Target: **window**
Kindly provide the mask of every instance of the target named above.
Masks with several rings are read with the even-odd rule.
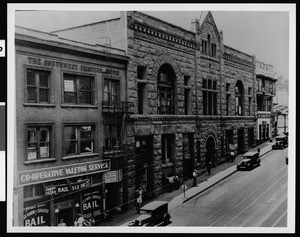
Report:
[[[24,186],[23,193],[23,198],[26,199],[33,198],[37,198],[43,196],[43,193],[44,189],[43,184],[35,184],[37,185],[32,185]]]
[[[94,127],[90,125],[79,126],[70,125],[66,125],[64,128],[64,153],[66,156],[83,154],[86,153],[90,153],[94,152]]]
[[[50,91],[49,87],[50,73],[49,71],[45,71],[33,69],[27,69],[27,102],[30,103],[50,103],[50,94],[49,96]]]
[[[202,54],[207,55],[208,54],[207,45],[207,41],[203,39],[202,40]]]
[[[175,79],[175,74],[171,66],[167,64],[165,64],[159,69],[158,78],[158,114],[174,114],[174,99]]]
[[[213,43],[211,45],[211,51],[212,55],[211,56],[215,58],[217,57],[216,49],[216,45],[217,44]]]
[[[104,82],[104,102],[105,102],[109,105],[114,105],[115,102],[119,102],[120,100],[120,84],[119,80],[115,80],[105,79]]]
[[[92,77],[76,75],[64,73],[64,103],[69,104],[93,104],[93,101],[94,93],[92,88],[94,87],[93,84],[94,78]]]
[[[248,107],[249,113],[249,115],[252,115],[252,110],[253,112],[252,107],[252,89],[250,86],[248,89],[248,95],[249,95],[248,99],[249,107],[248,105],[249,109]]]
[[[194,140],[193,138],[193,134],[189,133],[187,134],[183,134],[183,159],[190,159],[192,155],[193,149],[193,144]]]
[[[217,81],[214,81],[210,79],[203,79],[203,114],[206,115],[217,115],[217,92],[218,94],[217,87]]]
[[[147,69],[145,66],[138,66],[137,69],[137,79],[141,79],[142,80],[146,79]]]
[[[230,145],[234,145],[234,138],[233,131],[231,128],[230,130],[226,130],[226,151],[229,151],[230,149]]]
[[[138,114],[142,114],[144,113],[144,109],[145,95],[145,90],[146,86],[145,85],[147,84],[142,83],[138,83]]]
[[[190,114],[190,94],[191,90],[190,85],[190,76],[184,76],[184,87],[185,85],[184,94],[184,107],[185,113],[186,115]]]
[[[175,135],[171,134],[166,134],[168,135],[162,135],[162,163],[164,164],[168,164],[173,163],[175,140]]]
[[[28,161],[40,159],[49,158],[50,156],[50,127],[37,127],[31,126],[27,128],[27,159]]]
[[[107,151],[117,150],[120,149],[121,145],[121,127],[120,125],[110,124],[106,124],[105,127],[105,131],[104,135],[105,139],[104,144],[104,150]]]
[[[235,104],[236,108],[235,111],[236,115],[243,115],[244,113],[243,100],[244,102],[244,92],[243,85],[241,81],[238,81],[235,88]]]

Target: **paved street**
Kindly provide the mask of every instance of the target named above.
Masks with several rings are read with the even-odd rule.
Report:
[[[227,178],[181,205],[171,211],[172,221],[171,226],[215,226],[224,227],[228,226],[235,227],[287,227],[287,167],[284,161],[284,157],[288,154],[288,149],[282,150],[272,151],[262,157],[261,166],[256,168],[251,171],[238,171]]]
[[[187,187],[185,194],[183,193],[183,189],[181,188],[172,192],[167,192],[157,197],[155,200],[169,201],[169,209],[171,212],[184,203],[188,203],[190,199],[199,197],[207,190],[213,190],[218,187],[223,183],[226,183],[231,180],[231,176],[235,175],[237,173],[241,176],[245,176],[245,172],[236,172],[236,165],[240,162],[242,158],[242,153],[236,157],[235,162],[228,162],[213,168],[210,175],[205,173],[197,177],[197,187],[192,187],[193,179],[188,180],[187,179],[185,183]],[[118,226],[122,225],[127,222],[135,219],[138,215],[134,208],[124,213],[114,216],[110,221],[97,223],[97,225],[104,226]],[[271,151],[272,143],[268,141],[256,147],[249,150],[250,151],[256,151],[259,147],[261,150],[261,157],[264,164],[265,162],[265,158],[269,153],[271,154],[281,152],[279,151]],[[173,225],[180,224],[176,220],[176,213],[174,219],[172,215]],[[228,187],[224,186],[221,192],[225,192]],[[286,148],[283,152],[287,152]],[[253,170],[251,173],[255,171]]]

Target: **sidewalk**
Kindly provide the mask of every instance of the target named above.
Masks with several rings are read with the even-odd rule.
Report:
[[[185,181],[186,189],[184,194],[182,186],[179,189],[172,192],[167,192],[162,194],[156,198],[146,202],[150,202],[156,200],[169,202],[169,210],[173,209],[197,195],[202,192],[224,179],[232,174],[237,171],[236,166],[242,159],[243,154],[239,154],[233,162],[227,162],[220,165],[211,169],[211,174],[205,173],[197,177],[197,187],[193,187],[193,177],[189,180]],[[100,222],[98,226],[119,226],[127,222],[135,219],[139,214],[137,214],[135,208],[124,213],[113,216],[109,222]],[[262,156],[272,150],[272,145],[275,143],[268,141],[254,148],[249,149],[249,151],[257,151],[258,148],[260,148],[260,155]],[[143,205],[147,204],[145,202]]]

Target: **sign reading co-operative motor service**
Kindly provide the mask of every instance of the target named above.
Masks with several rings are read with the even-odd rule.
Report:
[[[18,185],[21,186],[32,184],[41,183],[56,180],[68,178],[77,176],[109,171],[110,169],[110,160],[102,160],[100,161],[96,161],[63,166],[54,167],[42,169],[26,171],[22,171],[18,173]]]

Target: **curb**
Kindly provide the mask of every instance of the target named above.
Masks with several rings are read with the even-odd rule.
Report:
[[[191,199],[192,198],[205,191],[210,188],[216,184],[220,182],[226,178],[230,176],[236,172],[237,172],[236,168],[234,171],[226,175],[215,182],[208,186],[196,193],[192,195],[191,196],[184,199],[183,202],[184,203]],[[259,156],[261,157],[270,152],[271,150],[272,152],[272,143],[270,146],[271,149],[269,149],[264,153]],[[231,167],[226,170],[231,169],[233,169],[231,168],[235,166],[235,165]]]
[[[194,197],[210,188],[216,184],[220,182],[226,178],[230,176],[234,173],[238,171],[236,170],[234,170],[234,171],[228,174],[215,182],[201,190],[197,193],[192,195],[192,196],[189,197],[184,200],[183,203],[187,202],[189,200]],[[229,167],[228,169],[230,169]]]

